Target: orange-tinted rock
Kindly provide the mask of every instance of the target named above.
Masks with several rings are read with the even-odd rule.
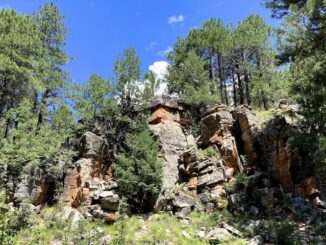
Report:
[[[76,205],[81,202],[81,196],[80,192],[81,182],[81,178],[79,173],[76,167],[70,167],[66,169],[65,173],[66,175],[64,179],[64,191],[62,195],[61,200],[69,204],[75,203],[74,204]]]
[[[46,202],[48,198],[49,188],[49,184],[47,183],[39,183],[33,190],[31,194],[31,200],[32,204],[37,205],[38,205],[42,204]]]
[[[160,106],[161,107],[157,108],[151,116],[150,123],[153,124],[163,123],[167,121],[171,121],[180,122],[180,116],[178,112],[179,111],[174,111],[166,107]]]
[[[273,172],[280,182],[282,187],[285,192],[293,192],[293,181],[292,176],[290,171],[291,159],[291,148],[288,141],[289,136],[291,131],[291,127],[286,122],[285,118],[279,116],[268,122],[266,127],[258,136],[258,140],[260,147],[261,155],[259,160],[263,167],[265,167],[268,171]]]
[[[104,218],[105,222],[110,223],[114,223],[115,222],[117,218],[115,214],[113,213],[108,213]]]
[[[285,192],[291,192],[293,187],[293,183],[292,176],[290,170],[291,159],[291,155],[289,151],[289,147],[290,147],[288,144],[281,141],[278,141],[277,144],[276,152],[271,157],[272,164],[272,168],[273,172],[277,173],[282,186]]]
[[[302,186],[306,197],[307,196],[308,197],[317,194],[319,194],[319,190],[317,189],[317,185],[316,178],[314,177],[308,177],[302,182]]]
[[[206,117],[203,118],[201,122],[201,134],[200,143],[204,146],[215,145],[216,149],[218,150],[224,161],[224,165],[235,169],[238,171],[242,171],[243,169],[241,162],[239,158],[237,147],[235,140],[231,133],[233,122],[232,115],[229,108],[223,105],[218,105],[208,109],[206,113]]]
[[[198,178],[196,177],[191,177],[188,182],[188,186],[189,190],[193,190],[197,189],[198,182]]]

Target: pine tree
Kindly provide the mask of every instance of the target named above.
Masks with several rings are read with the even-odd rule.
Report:
[[[45,52],[42,46],[41,39],[41,35],[34,20],[29,16],[17,13],[13,10],[0,10],[0,118],[5,116],[8,111],[12,108],[16,108],[23,99],[31,96],[33,90],[41,83],[38,76]],[[4,135],[6,137],[11,123],[10,118],[6,123]]]
[[[143,130],[132,134],[126,134],[126,142],[127,148],[117,156],[117,164],[114,164],[114,169],[120,192],[124,196],[125,196],[132,209],[138,212],[147,212],[152,210],[155,201],[159,193],[161,184],[162,172],[161,165],[158,158],[159,144],[155,141],[154,141],[147,128]]]

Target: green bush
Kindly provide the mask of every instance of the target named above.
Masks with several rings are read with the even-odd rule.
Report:
[[[239,189],[247,186],[249,181],[249,177],[244,173],[239,173],[229,182],[225,184],[225,188],[227,192],[234,192]]]
[[[218,152],[212,147],[211,146],[205,149],[199,150],[198,155],[200,157],[205,157],[220,158],[220,156]]]
[[[117,162],[113,166],[119,189],[121,195],[125,197],[132,210],[138,212],[151,211],[157,196],[159,194],[162,178],[162,172],[161,165],[158,158],[159,147],[158,143],[154,141],[148,129],[146,129],[138,133],[126,135],[126,140],[127,150],[117,155]]]

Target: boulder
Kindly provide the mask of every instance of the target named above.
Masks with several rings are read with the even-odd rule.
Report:
[[[226,229],[224,228],[216,227],[209,230],[205,237],[209,242],[213,244],[222,243],[224,242],[225,243],[230,241],[234,239],[233,235]]]
[[[287,109],[289,105],[289,103],[287,99],[280,99],[278,102],[278,108],[283,109]]]
[[[91,132],[86,132],[81,138],[80,140],[79,147],[80,154],[84,156],[82,157],[89,158],[87,157],[101,158],[105,157],[109,154],[108,150],[108,146],[106,140],[103,138]]]
[[[49,197],[50,189],[54,185],[52,177],[48,175],[45,171],[39,168],[36,168],[23,174],[23,178],[19,181],[14,193],[13,197],[13,201],[17,204],[21,202],[29,202],[35,205],[39,205],[49,201]]]
[[[111,195],[106,195],[105,197],[101,198],[101,205],[102,209],[115,212],[116,211],[118,210],[119,204],[119,196],[115,194]]]
[[[186,195],[181,195],[183,194],[174,196],[173,200],[172,201],[173,205],[177,208],[182,209],[186,207],[190,207],[191,208],[195,206],[195,201],[193,197]]]
[[[258,235],[254,237],[249,240],[248,245],[263,245],[263,240],[261,236]]]

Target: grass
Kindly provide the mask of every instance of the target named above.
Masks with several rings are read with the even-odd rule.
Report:
[[[266,125],[268,121],[274,118],[279,115],[285,117],[285,118],[288,123],[294,124],[298,121],[299,117],[298,115],[294,115],[291,109],[284,109],[274,108],[270,108],[270,109],[266,111],[260,110],[255,110],[256,118],[256,125],[258,128],[259,129],[263,129]]]

